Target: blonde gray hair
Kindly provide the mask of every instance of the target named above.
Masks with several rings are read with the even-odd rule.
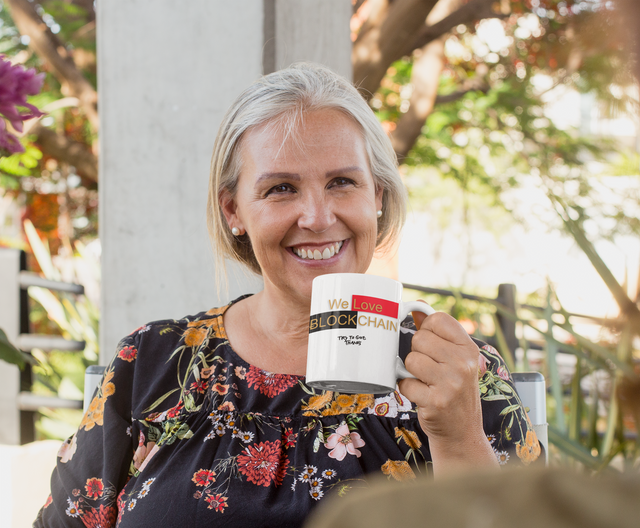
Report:
[[[215,141],[211,164],[207,214],[208,229],[217,260],[216,271],[219,285],[225,269],[225,257],[241,262],[258,275],[262,273],[254,253],[248,235],[233,236],[224,216],[219,200],[224,189],[235,196],[242,165],[240,146],[244,134],[251,129],[267,123],[274,123],[284,128],[286,138],[302,123],[305,112],[329,109],[337,110],[349,117],[361,128],[372,175],[377,188],[383,188],[382,205],[382,215],[378,220],[377,245],[395,240],[404,224],[406,212],[406,191],[398,173],[396,157],[390,141],[376,117],[356,88],[345,79],[324,66],[308,63],[297,63],[285,69],[266,75],[255,82],[240,95],[228,110],[221,124]]]

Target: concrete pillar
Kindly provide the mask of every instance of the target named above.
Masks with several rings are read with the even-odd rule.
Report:
[[[350,28],[349,24],[352,11],[352,0],[264,0],[264,30],[265,42],[263,60],[265,74],[286,67],[297,61],[309,61],[324,64],[348,79],[352,77]]]
[[[20,251],[12,249],[0,249],[0,326],[6,334],[10,342],[15,344],[20,331],[20,289],[19,285],[20,257]],[[17,403],[20,381],[20,373],[17,367],[0,360],[0,416],[2,424],[0,428],[0,444],[9,444],[16,445],[20,443],[20,415]]]
[[[350,77],[350,46],[349,34],[350,0],[243,0],[239,3],[222,0],[111,0],[97,3],[100,116],[100,233],[102,244],[102,278],[101,365],[109,361],[120,338],[145,322],[161,318],[177,318],[216,306],[242,293],[259,291],[261,282],[234,267],[230,276],[228,298],[219,298],[214,285],[214,266],[205,226],[205,210],[210,157],[217,128],[227,107],[240,92],[263,73],[298,60],[314,60]]]

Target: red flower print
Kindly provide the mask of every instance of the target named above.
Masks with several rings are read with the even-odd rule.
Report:
[[[49,495],[43,507],[43,509],[45,509],[52,504],[52,495]]]
[[[125,509],[126,505],[126,500],[124,497],[125,491],[124,487],[120,492],[117,498],[117,507],[118,513],[117,522],[119,523],[121,519]]]
[[[124,360],[128,362],[131,362],[136,359],[137,355],[137,349],[131,346],[126,346],[128,347],[124,347],[119,351],[118,356],[119,358]]]
[[[290,460],[285,458],[281,449],[281,443],[277,441],[265,441],[256,445],[248,446],[243,453],[237,459],[239,471],[245,475],[248,481],[261,486],[268,487],[273,481],[276,487],[281,484],[284,478]]]
[[[228,506],[227,502],[228,498],[217,494],[215,495],[210,495],[205,498],[205,501],[209,503],[207,508],[220,512],[224,512],[224,508]]]
[[[262,393],[270,398],[272,398],[289,388],[297,384],[297,380],[294,376],[283,374],[276,374],[267,372],[252,366],[251,365],[246,375],[249,387],[254,387]]]
[[[94,509],[88,510],[82,515],[81,520],[87,528],[104,528],[113,526],[116,523],[117,511],[115,507],[111,506],[100,505],[99,509]]]
[[[89,478],[85,484],[85,488],[87,492],[88,497],[96,499],[102,495],[104,490],[102,479],[98,478]]]
[[[283,434],[282,442],[286,449],[290,448],[295,446],[298,434],[293,432],[292,428],[286,428]]]
[[[207,486],[215,481],[214,475],[215,477],[216,473],[211,470],[201,469],[194,473],[192,480],[197,486]]]
[[[177,417],[184,406],[184,404],[181,400],[176,406],[172,408],[167,411],[167,418],[173,418]]]
[[[197,382],[193,382],[190,387],[191,390],[194,390],[199,393],[202,394],[205,392],[208,387],[208,382],[201,380]]]

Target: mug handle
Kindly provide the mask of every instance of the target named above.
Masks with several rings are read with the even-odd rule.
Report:
[[[412,302],[402,303],[400,313],[399,321],[402,322],[410,312],[416,311],[421,312],[428,316],[436,312],[429,304],[417,301],[410,301]],[[406,368],[401,358],[397,356],[396,361],[396,378],[398,379],[415,378]]]

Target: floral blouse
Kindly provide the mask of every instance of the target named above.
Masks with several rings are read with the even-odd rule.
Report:
[[[247,363],[231,349],[222,321],[227,306],[179,320],[165,320],[145,325],[121,341],[78,431],[62,445],[51,481],[51,493],[33,527],[139,528],[149,526],[281,526],[301,526],[313,506],[329,495],[345,496],[352,488],[366,486],[366,475],[381,472],[391,481],[405,481],[430,472],[429,441],[420,428],[414,406],[399,391],[382,395],[320,392],[306,386],[302,376],[269,373]],[[485,431],[501,464],[531,464],[540,454],[539,443],[502,359],[495,349],[478,341],[481,352],[478,371]],[[404,323],[401,334],[401,357],[407,357],[414,328]]]

